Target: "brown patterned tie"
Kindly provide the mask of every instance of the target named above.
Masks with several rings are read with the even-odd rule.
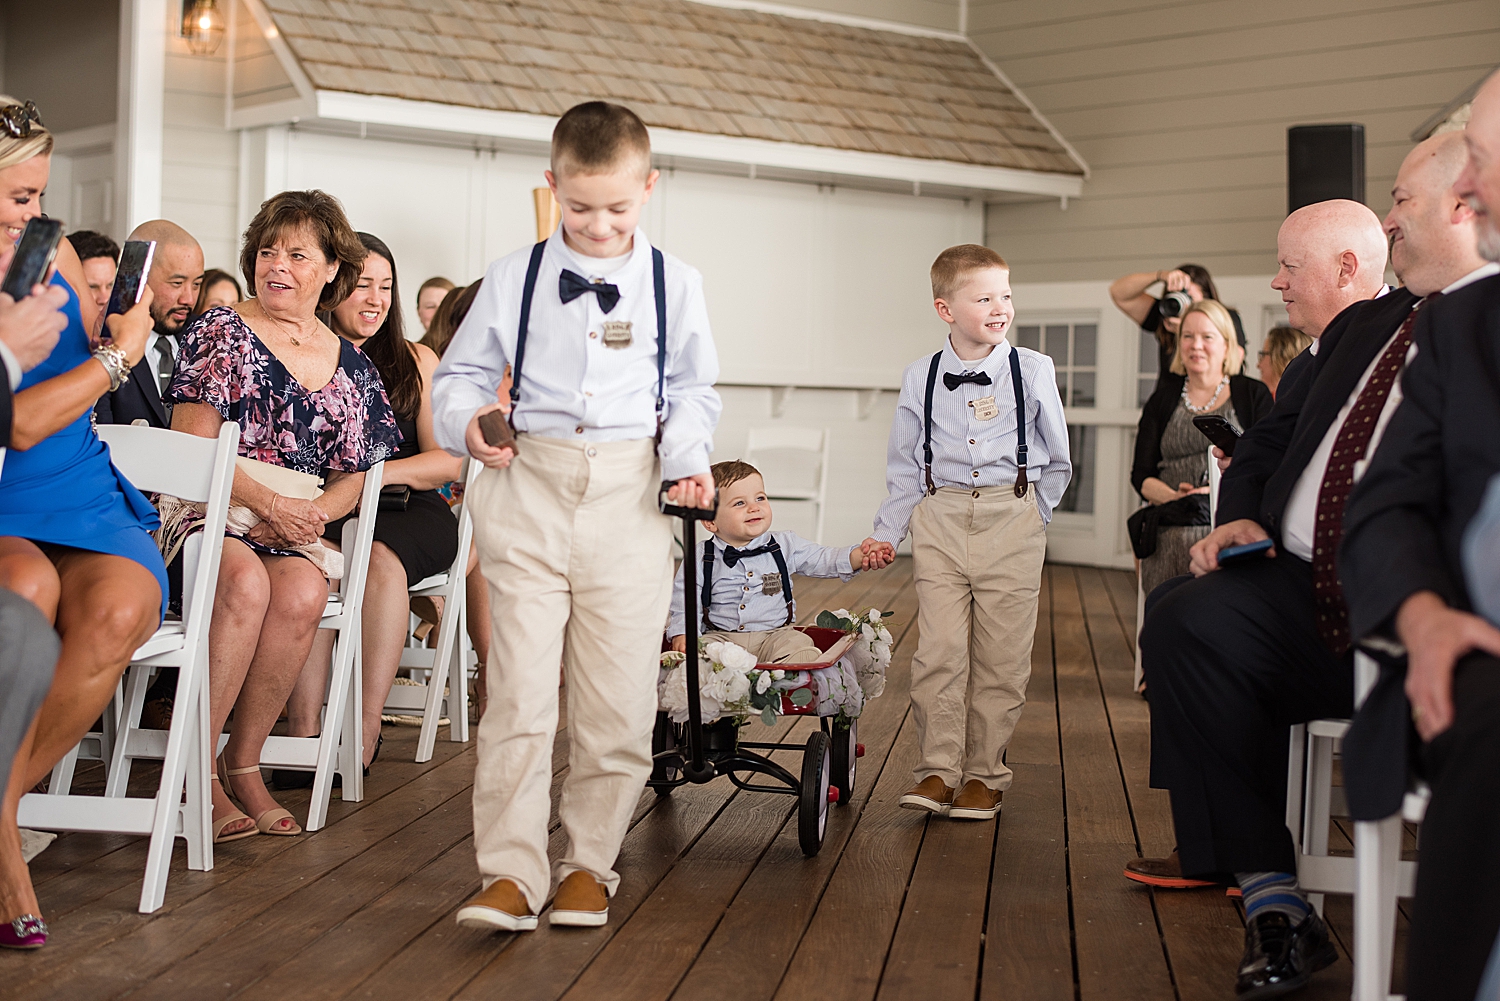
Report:
[[[1319,492],[1314,538],[1313,571],[1319,634],[1331,651],[1340,656],[1351,647],[1347,612],[1337,571],[1336,557],[1341,538],[1344,509],[1354,484],[1354,466],[1365,456],[1374,431],[1391,389],[1404,364],[1412,340],[1411,331],[1418,310],[1439,293],[1433,293],[1416,304],[1379,360],[1337,435]]]

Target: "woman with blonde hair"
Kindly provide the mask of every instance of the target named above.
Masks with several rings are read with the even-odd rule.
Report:
[[[1313,342],[1312,338],[1296,328],[1282,325],[1274,327],[1267,332],[1258,356],[1258,370],[1261,378],[1275,398],[1282,375],[1292,360],[1308,348]]]
[[[108,317],[109,341],[98,340],[100,310],[89,296],[80,260],[68,241],[63,240],[48,292],[68,321],[52,353],[20,380],[13,402],[13,424],[0,483],[0,586],[32,601],[53,624],[62,641],[53,684],[14,758],[0,816],[0,947],[31,949],[46,944],[47,931],[22,853],[16,817],[20,796],[43,779],[104,711],[133,653],[160,624],[168,591],[164,563],[150,533],[159,524],[154,508],[114,467],[90,420],[95,400],[120,386],[143,355],[151,328],[149,287],[129,313]],[[30,220],[41,216],[40,198],[48,183],[53,140],[33,105],[0,94],[0,248],[9,251]]]
[[[1190,547],[1210,531],[1208,492],[1209,472],[1208,441],[1193,423],[1194,416],[1219,415],[1243,432],[1268,414],[1274,401],[1263,383],[1238,374],[1244,362],[1244,349],[1238,345],[1230,312],[1216,300],[1194,302],[1183,314],[1169,373],[1144,407],[1138,428],[1131,482],[1147,505],[1130,518],[1131,541],[1140,563],[1141,585],[1147,593],[1163,582],[1188,571]]]

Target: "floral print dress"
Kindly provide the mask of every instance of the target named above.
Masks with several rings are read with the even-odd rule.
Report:
[[[231,307],[216,307],[195,318],[185,331],[169,394],[172,403],[201,403],[213,406],[225,420],[240,424],[239,455],[320,477],[331,471],[360,472],[393,455],[403,440],[375,364],[348,341],[340,337],[340,362],[328,384],[313,392],[303,386]],[[260,552],[279,552],[244,540]]]

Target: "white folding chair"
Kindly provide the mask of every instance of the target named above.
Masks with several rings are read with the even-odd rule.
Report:
[[[821,543],[823,538],[825,504],[831,437],[827,429],[774,426],[750,429],[743,460],[760,468],[766,480],[767,494],[771,500],[811,501],[814,505],[815,517],[812,541]],[[786,480],[795,478],[776,474],[774,470],[768,473],[763,464],[766,452],[794,452],[811,453],[816,459],[816,469],[811,477],[802,477],[806,486],[789,486]]]
[[[325,825],[335,772],[341,777],[343,801],[356,802],[363,798],[363,780],[361,702],[361,678],[356,666],[362,626],[362,610],[383,472],[383,461],[367,470],[357,516],[344,523],[342,541],[344,572],[337,591],[330,593],[319,628],[337,632],[320,735],[313,737],[268,736],[259,762],[264,767],[315,772],[305,831],[316,831]]]
[[[426,684],[392,686],[384,707],[388,713],[420,715],[422,720],[415,760],[420,763],[432,759],[440,718],[446,714],[450,719],[450,740],[465,743],[469,738],[467,681],[471,648],[467,630],[466,573],[473,531],[467,503],[459,505],[458,553],[448,571],[425,578],[410,588],[410,595],[442,598],[443,604],[436,649],[408,645],[401,654],[401,667],[427,671]],[[483,465],[466,460],[465,496]]]
[[[150,839],[139,910],[148,914],[163,905],[174,837],[187,840],[189,869],[205,870],[213,867],[209,778],[214,755],[209,730],[208,636],[239,438],[239,425],[227,421],[215,440],[163,429],[126,426],[100,426],[97,433],[109,446],[115,467],[138,488],[207,504],[204,531],[191,535],[183,547],[183,618],[166,622],[135,652],[128,673],[134,713],[113,746],[113,759],[105,797],[27,794],[20,800],[19,823],[28,828],[149,835]],[[166,666],[179,669],[173,716],[168,731],[137,730],[141,698],[152,670]],[[162,758],[161,775],[154,798],[126,797],[129,761],[138,755]]]
[[[1353,894],[1355,906],[1354,1001],[1385,1001],[1389,995],[1397,898],[1413,896],[1417,862],[1400,860],[1403,814],[1380,821],[1355,823],[1355,858],[1328,855],[1330,817],[1348,814],[1341,790],[1332,786],[1333,757],[1349,727],[1349,720],[1323,719],[1292,727],[1289,755],[1287,821],[1297,853],[1298,883],[1321,915],[1325,893]],[[1363,653],[1355,652],[1355,705],[1362,703],[1377,679],[1378,669],[1373,660]],[[1419,821],[1426,802],[1421,795],[1409,794],[1402,810],[1408,820]]]

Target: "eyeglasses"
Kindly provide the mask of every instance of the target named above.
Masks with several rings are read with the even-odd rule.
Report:
[[[20,139],[29,138],[32,133],[32,124],[44,127],[37,108],[31,100],[24,103],[0,107],[0,125],[11,137]]]

